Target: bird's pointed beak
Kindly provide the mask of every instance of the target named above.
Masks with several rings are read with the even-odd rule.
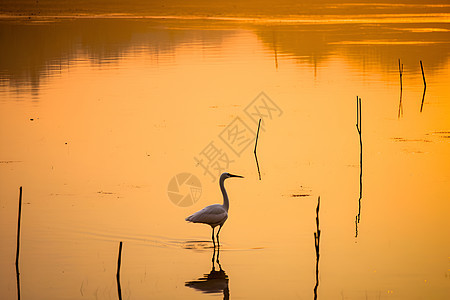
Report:
[[[244,178],[244,177],[239,175],[229,174],[231,178],[232,177]]]

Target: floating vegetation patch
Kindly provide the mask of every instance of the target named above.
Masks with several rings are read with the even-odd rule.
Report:
[[[96,192],[99,194],[110,195],[116,194],[112,192],[99,191],[100,192]]]
[[[409,139],[397,137],[396,137],[391,139],[395,141],[396,142],[427,142],[427,143],[432,141],[425,139]]]
[[[429,135],[434,136],[438,136],[439,138],[443,138],[447,139],[450,138],[450,131],[434,131],[436,132],[432,132],[425,135],[431,136]]]
[[[300,197],[307,197],[312,195],[310,194],[291,194],[290,196],[295,198]]]

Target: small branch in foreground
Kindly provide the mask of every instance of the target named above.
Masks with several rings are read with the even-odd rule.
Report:
[[[260,118],[259,120],[257,132],[255,144],[254,150],[254,154],[257,166],[258,173],[259,177],[259,180],[261,180],[261,177],[259,165],[257,155],[257,151],[256,153],[257,146],[259,135],[261,120]]]
[[[21,218],[22,200],[22,187],[20,187],[19,192],[19,200],[18,217],[17,236],[16,258],[15,263],[16,269],[16,273],[19,274],[19,262],[20,244],[20,234]]]
[[[423,65],[421,60],[420,59],[420,63],[423,79],[424,87],[422,99],[421,104],[420,112],[422,112],[423,108],[424,101],[426,90],[426,86],[427,88],[424,72]]]
[[[320,254],[319,250],[320,240],[320,236],[321,232],[319,228],[319,215],[320,201],[320,197],[319,195],[316,210],[316,232],[314,232],[315,247],[316,255],[316,273],[314,291],[314,299],[316,300],[317,298],[317,293],[319,282],[319,262]]]
[[[360,148],[360,173],[359,190],[358,209],[358,213],[355,220],[356,232],[355,237],[359,236],[358,235],[358,224],[360,221],[361,208],[362,190],[362,175],[363,177],[362,169],[363,159],[362,146],[363,148],[362,139],[362,124],[361,119],[362,121],[361,106],[361,98],[357,96],[357,125],[356,125],[359,136]]]
[[[119,248],[118,258],[117,267],[117,271],[116,276],[117,284],[118,294],[119,300],[122,300],[121,286],[120,281],[120,274],[121,264],[122,246],[122,241],[120,241]]]

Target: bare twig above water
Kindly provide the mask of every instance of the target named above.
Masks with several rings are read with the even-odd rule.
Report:
[[[360,171],[359,190],[358,209],[358,213],[355,220],[356,232],[355,237],[359,236],[358,235],[358,225],[360,221],[361,208],[362,190],[362,165],[363,161],[362,148],[363,147],[362,142],[362,123],[361,102],[361,98],[357,96],[357,124],[356,124],[358,135],[359,133],[360,151]]]
[[[356,99],[356,103],[357,105],[356,110],[357,114],[356,127],[359,134],[361,135],[361,98],[357,96]]]
[[[19,200],[18,217],[17,236],[17,240],[16,257],[15,264],[16,268],[16,272],[19,273],[19,262],[20,244],[20,234],[21,218],[22,200],[22,187],[20,187],[19,190]]]
[[[121,286],[120,281],[120,274],[121,264],[122,246],[122,241],[120,241],[119,248],[118,258],[117,267],[117,271],[116,276],[117,284],[118,294],[119,300],[122,300]]]
[[[422,99],[421,104],[420,112],[422,112],[423,108],[424,101],[426,90],[426,82],[424,72],[422,61],[420,59],[420,63],[423,79],[424,87]]]
[[[398,118],[403,115],[402,98],[402,85],[403,67],[403,63],[402,65],[400,59],[398,59],[399,66],[400,82],[400,97],[398,113]]]
[[[16,277],[17,293],[17,299],[19,300],[21,299],[20,286],[20,275],[17,271],[16,273]]]
[[[260,118],[259,120],[257,132],[255,144],[254,150],[254,154],[257,167],[258,174],[259,176],[259,180],[261,180],[261,176],[260,171],[259,164],[257,156],[257,151],[256,153],[257,146],[259,135],[261,120]]]
[[[316,273],[314,291],[314,299],[316,300],[317,298],[317,293],[319,282],[319,270],[318,268],[319,264],[320,252],[319,254],[320,238],[321,232],[319,228],[319,217],[320,201],[320,197],[319,195],[316,210],[316,232],[314,232],[315,247],[316,255]]]
[[[423,79],[425,89],[426,87],[426,82],[424,73],[423,64],[421,60],[420,59],[420,63]]]
[[[357,123],[356,125],[359,136],[360,148],[360,168],[362,168],[362,122],[361,103],[361,98],[357,96]]]
[[[15,263],[16,273],[17,294],[17,299],[20,300],[21,296],[20,295],[20,280],[19,263],[20,243],[20,234],[21,230],[20,229],[21,223],[21,219],[22,199],[22,187],[20,187],[19,190],[19,200],[18,217],[17,236],[16,257]]]

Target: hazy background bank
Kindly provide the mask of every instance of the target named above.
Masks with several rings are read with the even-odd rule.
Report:
[[[8,46],[0,48],[0,73],[3,79],[0,84],[18,88],[26,86],[38,89],[41,80],[67,69],[73,62],[86,55],[94,65],[110,64],[119,61],[128,52],[145,52],[155,58],[166,55],[171,56],[188,41],[195,40],[206,45],[218,46],[241,30],[253,32],[274,55],[287,56],[297,61],[317,66],[337,53],[341,53],[365,70],[376,74],[398,72],[397,59],[401,58],[405,65],[405,72],[419,73],[418,59],[425,61],[428,73],[441,69],[448,61],[450,33],[450,23],[390,24],[260,24],[230,21],[180,20],[163,20],[109,18],[105,19],[76,19],[51,22],[32,21],[14,22],[8,20],[0,21],[0,43]]]
[[[61,0],[1,0],[0,5],[1,14],[14,15],[73,15],[96,14],[122,14],[145,15],[158,15],[162,16],[173,15],[220,16],[284,16],[309,15],[318,15],[367,14],[394,14],[435,13],[450,12],[448,1],[439,0],[433,1],[417,1],[413,0],[401,1],[391,1],[381,0],[374,3],[364,3],[364,1],[352,0],[343,2],[336,0],[322,0],[316,1],[308,0],[300,1],[288,0],[274,1],[264,0],[260,1],[254,0],[240,1],[236,0],[226,1],[215,1],[197,0],[191,1],[169,0],[160,1],[150,0],[133,0],[129,1],[107,0],[97,0],[93,1],[83,0]]]

